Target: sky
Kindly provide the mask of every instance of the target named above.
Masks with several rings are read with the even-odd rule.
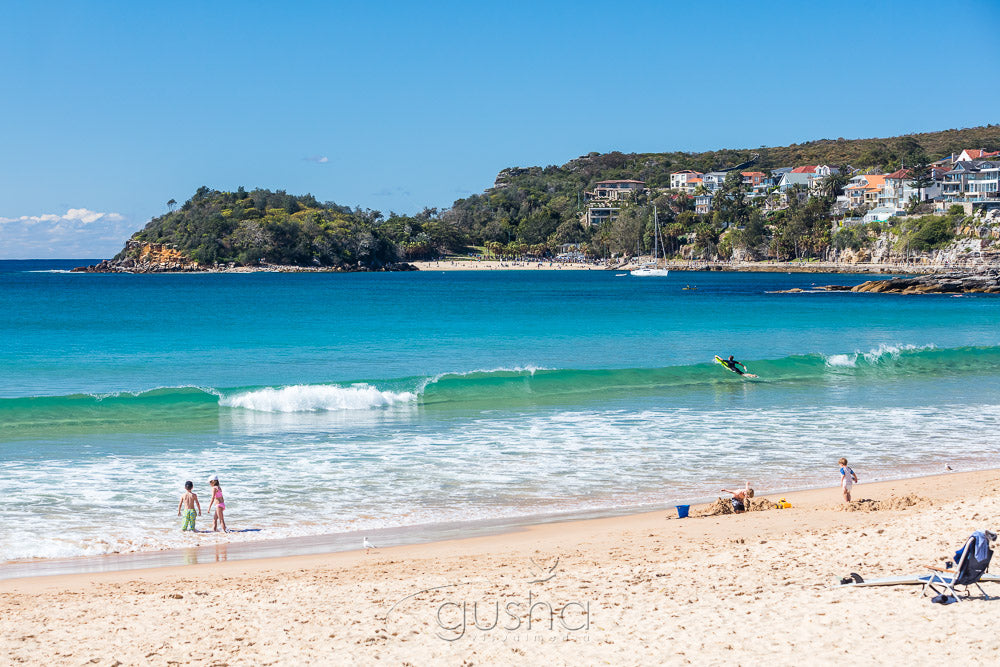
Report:
[[[222,190],[263,187],[364,208],[410,213],[429,207],[447,208],[455,199],[485,190],[503,167],[560,164],[592,151],[652,152],[783,145],[823,138],[888,136],[1000,122],[1000,70],[991,65],[990,39],[1000,28],[1000,2],[626,2],[349,2],[300,0],[296,2],[48,2],[3,3],[0,38],[0,258],[108,258],[173,199],[183,203],[201,185]]]

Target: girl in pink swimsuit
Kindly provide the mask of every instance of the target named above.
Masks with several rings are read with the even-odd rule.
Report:
[[[224,518],[225,502],[219,481],[217,476],[213,475],[208,482],[212,491],[212,496],[208,510],[211,514],[213,505],[215,506],[215,512],[213,515],[213,531],[218,531],[220,522],[223,532],[228,532],[226,526]]]

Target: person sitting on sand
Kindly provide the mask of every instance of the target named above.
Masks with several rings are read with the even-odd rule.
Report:
[[[851,492],[853,484],[857,483],[858,479],[853,469],[848,466],[848,459],[841,457],[838,462],[840,466],[841,482],[841,486],[845,503],[851,502]]]
[[[184,512],[184,517],[181,531],[195,531],[196,516],[201,514],[201,510],[197,495],[192,492],[193,484],[190,480],[184,483],[185,492],[180,500],[178,507],[178,516],[181,516],[182,508]],[[194,508],[197,507],[197,515]]]
[[[213,475],[208,481],[213,493],[208,512],[212,512],[212,506],[215,505],[215,512],[213,516],[213,531],[218,532],[220,523],[223,532],[228,532],[226,526],[224,518],[225,503],[220,484],[217,475]]]
[[[732,498],[731,501],[734,512],[740,513],[745,511],[750,499],[754,498],[754,491],[750,486],[749,482],[747,481],[744,489],[736,491],[722,489],[722,492],[732,494]]]

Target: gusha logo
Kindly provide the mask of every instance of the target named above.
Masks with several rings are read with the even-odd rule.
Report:
[[[557,601],[529,589],[526,597],[516,595],[485,599],[467,599],[457,595],[450,595],[442,602],[435,601],[430,608],[422,610],[421,616],[431,612],[436,636],[443,640],[452,642],[467,638],[476,640],[509,641],[555,641],[561,638],[587,639],[586,634],[591,628],[591,607],[589,601],[575,600]],[[467,581],[424,589],[399,600],[386,614],[387,623],[403,605],[424,595],[446,590],[456,594],[460,588],[491,582],[487,581]],[[528,586],[545,584],[556,578],[560,561],[558,557],[551,566],[542,565],[531,558],[532,574],[527,582]]]

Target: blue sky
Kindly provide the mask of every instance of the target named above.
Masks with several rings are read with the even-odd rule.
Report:
[[[105,257],[117,252],[128,235],[165,210],[168,199],[185,200],[201,185],[222,189],[266,187],[384,211],[413,212],[485,189],[503,167],[560,164],[589,151],[667,151],[779,145],[821,138],[886,136],[1000,122],[1000,74],[991,64],[989,40],[1000,28],[1000,2],[727,3],[659,2],[352,3],[302,2],[63,2],[5,3],[0,28],[0,240],[0,257]]]

